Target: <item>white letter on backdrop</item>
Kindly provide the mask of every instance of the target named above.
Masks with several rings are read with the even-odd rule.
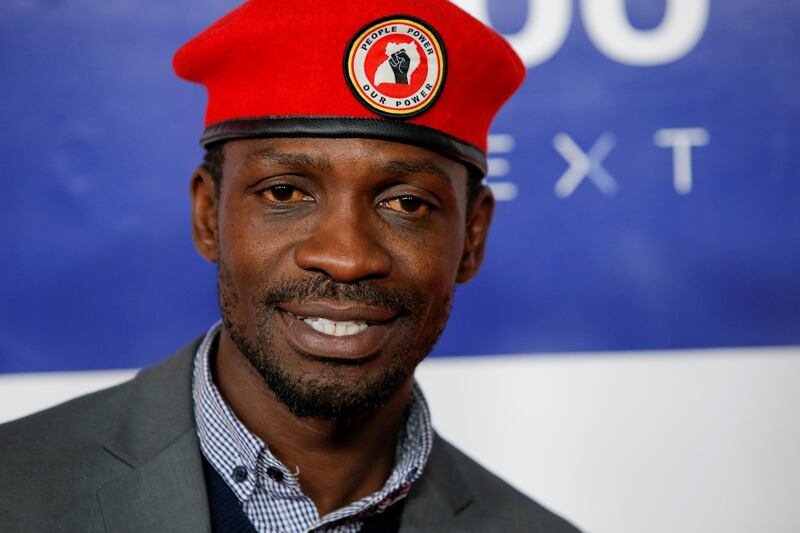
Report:
[[[527,67],[531,68],[543,63],[552,57],[563,45],[568,35],[572,18],[572,0],[528,0],[528,15],[523,28],[517,33],[504,36],[520,56]],[[486,24],[490,23],[488,0],[453,0],[453,2]]]
[[[598,49],[613,60],[625,64],[637,66],[652,66],[665,64],[678,60],[692,51],[703,35],[708,23],[710,7],[710,0],[666,0],[666,12],[663,20],[657,28],[646,30],[640,30],[632,27],[627,16],[626,0],[581,0],[581,12],[584,26],[588,34]]]
[[[656,132],[654,138],[655,144],[661,148],[673,148],[674,180],[675,191],[684,195],[691,193],[693,185],[692,147],[707,146],[710,142],[710,134],[705,128],[676,128],[674,129],[661,129]]]

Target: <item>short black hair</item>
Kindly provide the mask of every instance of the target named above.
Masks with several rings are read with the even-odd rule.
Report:
[[[214,181],[217,195],[219,195],[220,186],[222,178],[224,162],[224,142],[217,142],[209,145],[206,148],[202,165],[211,175]]]
[[[203,161],[203,166],[211,175],[214,181],[217,194],[219,194],[223,171],[224,159],[224,148],[225,140],[207,145]],[[467,183],[467,197],[468,205],[472,203],[477,197],[483,186],[483,177],[477,169],[470,165],[466,166],[468,172]]]

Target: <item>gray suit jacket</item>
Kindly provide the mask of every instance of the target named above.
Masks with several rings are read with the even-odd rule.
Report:
[[[192,360],[198,340],[162,362],[139,373],[135,379],[121,385],[67,402],[52,409],[0,426],[0,532],[18,533],[85,532],[210,532],[209,510],[191,399]],[[403,514],[401,532],[535,532],[572,533],[578,530],[503,482],[438,436],[425,472],[410,493]]]

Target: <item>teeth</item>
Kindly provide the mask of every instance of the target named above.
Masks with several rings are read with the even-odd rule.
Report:
[[[301,319],[315,330],[325,334],[339,337],[355,335],[367,329],[368,325],[366,322],[346,321],[332,321],[324,318],[314,317],[302,317]]]

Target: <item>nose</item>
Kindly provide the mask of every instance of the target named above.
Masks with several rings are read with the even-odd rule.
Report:
[[[302,269],[324,273],[336,281],[345,282],[353,282],[365,279],[383,278],[389,274],[392,264],[391,256],[379,241],[375,232],[375,225],[370,223],[366,213],[360,213],[351,205],[341,205],[327,209],[325,214],[319,219],[310,236],[298,244],[295,249],[295,262]]]

